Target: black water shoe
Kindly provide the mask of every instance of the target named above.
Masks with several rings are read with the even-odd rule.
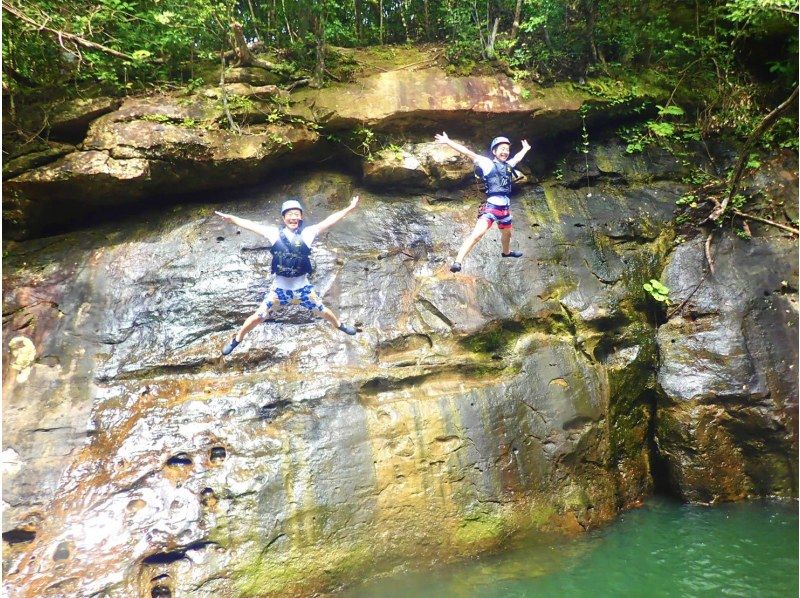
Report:
[[[502,257],[506,257],[517,258],[522,257],[523,253],[516,251],[511,251],[508,253],[502,253],[501,251],[501,255]]]
[[[236,340],[235,336],[222,348],[222,355],[225,356],[229,355],[241,342]]]
[[[352,326],[342,323],[341,323],[338,328],[340,330],[351,336],[356,334],[357,332],[356,328]]]
[[[461,263],[459,262],[453,262],[451,266],[450,267],[450,271],[455,273],[456,272],[460,272],[462,268]]]

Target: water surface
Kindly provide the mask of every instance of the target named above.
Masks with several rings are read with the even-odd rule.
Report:
[[[753,502],[711,507],[691,506],[660,499],[651,501],[643,508],[627,512],[615,523],[603,529],[572,539],[537,536],[518,540],[504,552],[430,571],[408,572],[373,581],[340,594],[348,598],[490,598],[644,596],[698,597],[703,596],[798,597],[798,508],[795,502]]]

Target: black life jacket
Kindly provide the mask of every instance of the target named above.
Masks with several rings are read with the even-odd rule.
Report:
[[[273,256],[271,267],[271,273],[285,277],[297,277],[313,273],[313,267],[310,258],[311,249],[301,240],[302,226],[297,229],[293,242],[286,234],[286,227],[281,228],[277,241],[269,248]]]
[[[498,195],[509,196],[512,191],[512,183],[514,176],[514,169],[507,163],[494,160],[492,169],[489,174],[483,175],[479,166],[476,173],[480,173],[485,186],[484,191],[488,196]]]

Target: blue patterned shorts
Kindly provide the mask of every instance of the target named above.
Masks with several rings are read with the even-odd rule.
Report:
[[[299,289],[293,291],[279,288],[274,288],[266,294],[256,313],[260,317],[265,320],[273,317],[276,310],[288,305],[301,305],[310,310],[323,311],[325,307],[315,290],[314,286],[309,284]]]

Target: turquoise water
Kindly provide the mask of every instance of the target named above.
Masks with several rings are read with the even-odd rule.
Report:
[[[368,583],[340,594],[348,598],[511,598],[639,596],[702,597],[709,596],[798,597],[798,509],[796,503],[757,502],[709,507],[689,506],[665,500],[653,500],[643,508],[627,512],[615,523],[601,530],[568,540],[541,537],[522,539],[502,553],[430,571],[404,573]]]

